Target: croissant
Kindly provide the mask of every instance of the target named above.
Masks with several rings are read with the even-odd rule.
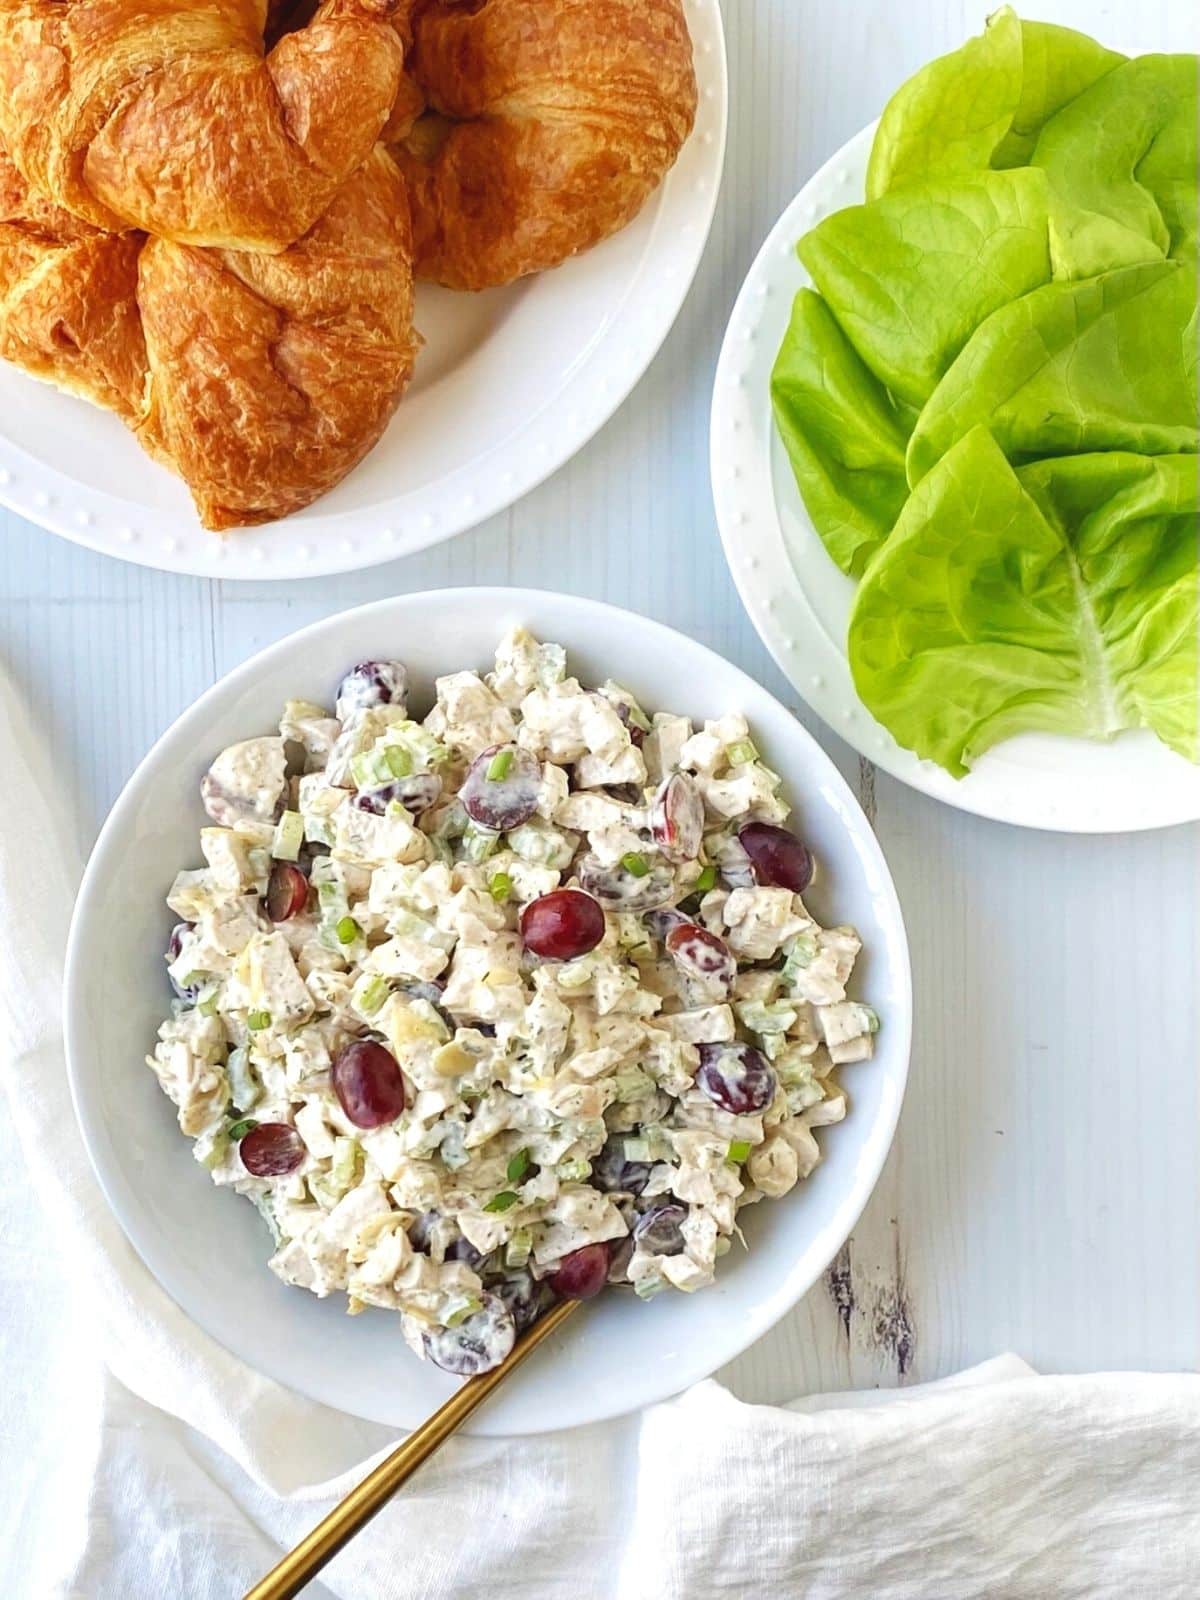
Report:
[[[372,153],[401,84],[403,48],[392,14],[409,0],[326,0],[306,29],[285,35],[265,58],[262,47],[268,0],[0,0],[0,135],[18,169],[47,199],[113,234],[136,227],[176,243],[279,251],[308,231],[345,181]]]
[[[185,478],[203,523],[214,530],[272,520],[298,511],[339,482],[377,442],[408,384],[415,356],[410,232],[404,185],[391,158],[378,146],[305,237],[281,254],[205,250],[135,234],[106,234],[29,194],[11,164],[0,161],[0,353],[34,374],[114,410],[131,426],[144,447]]]
[[[418,275],[455,288],[482,289],[542,270],[593,246],[630,222],[673,164],[694,123],[697,99],[692,50],[680,0],[415,0],[409,71],[430,112],[393,151],[409,185]]]
[[[132,426],[141,419],[146,401],[147,358],[137,302],[138,262],[144,238],[139,234],[112,235],[99,231],[32,193],[5,153],[0,150],[0,356],[40,378],[113,411]]]

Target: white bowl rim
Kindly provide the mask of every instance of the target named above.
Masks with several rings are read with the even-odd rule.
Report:
[[[532,609],[550,604],[562,615],[564,642],[570,650],[571,614],[608,617],[615,629],[632,622],[659,638],[664,649],[683,635],[663,623],[587,597],[516,586],[451,587],[392,596],[334,613],[272,643],[224,675],[169,725],[135,769],[112,806],[88,858],[74,908],[67,942],[63,994],[63,1015],[68,1080],[76,1119],[99,1186],[125,1235],[153,1277],[184,1313],[217,1343],[255,1371],[314,1400],[337,1407],[327,1394],[265,1372],[213,1328],[181,1284],[170,1253],[157,1247],[142,1230],[134,1212],[126,1206],[95,1134],[102,1122],[87,1069],[86,1020],[77,1001],[88,956],[85,927],[110,855],[117,849],[141,792],[153,781],[161,753],[186,724],[201,722],[215,702],[250,685],[262,670],[324,632],[340,630],[350,618],[365,621],[398,605],[418,607],[431,603]],[[737,1357],[772,1328],[813,1287],[851,1233],[875,1187],[893,1143],[910,1071],[913,1021],[912,969],[907,934],[897,892],[883,850],[855,795],[826,752],[786,707],[742,670],[696,640],[686,642],[712,659],[747,701],[768,701],[790,722],[795,738],[822,770],[824,778],[849,812],[858,817],[879,877],[880,898],[893,934],[889,941],[901,1003],[888,1017],[888,1036],[897,1040],[891,1094],[871,1128],[865,1131],[853,1182],[837,1206],[836,1224],[826,1228],[822,1258],[803,1279],[794,1273],[765,1299],[742,1309],[737,1332],[711,1361],[704,1353],[673,1370],[671,1381],[647,1398],[587,1400],[570,1415],[557,1415],[499,1433],[487,1425],[486,1412],[463,1432],[496,1436],[548,1432],[608,1420],[679,1393]]]

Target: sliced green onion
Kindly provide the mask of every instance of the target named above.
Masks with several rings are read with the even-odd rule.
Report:
[[[247,1117],[240,1120],[231,1125],[228,1130],[228,1137],[234,1141],[239,1141],[248,1133],[259,1126],[256,1119]]]
[[[730,1143],[727,1153],[726,1160],[735,1165],[741,1165],[748,1157],[752,1147],[750,1141],[735,1141]]]
[[[503,1213],[519,1203],[520,1196],[512,1191],[502,1191],[493,1197],[483,1208],[486,1213]]]
[[[410,776],[413,770],[413,760],[411,754],[400,745],[387,745],[384,751],[384,759],[389,770],[394,778],[400,779]]]
[[[740,765],[749,763],[758,759],[758,751],[751,740],[745,739],[730,745],[727,750],[728,761],[732,765]]]
[[[298,812],[291,810],[285,810],[276,826],[270,853],[275,860],[293,862],[298,859],[304,840],[305,826],[303,816]]]
[[[357,922],[351,916],[345,916],[338,921],[335,928],[335,932],[339,943],[345,946],[352,944],[360,937],[361,931]]]
[[[514,754],[512,750],[500,750],[490,761],[486,771],[486,776],[489,781],[501,781],[508,775],[514,760]]]
[[[703,868],[695,884],[695,891],[701,894],[707,894],[715,887],[717,879],[717,869],[714,865],[710,864]]]
[[[496,872],[489,882],[489,891],[493,899],[499,904],[505,904],[511,897],[514,886],[512,877],[506,872]]]
[[[272,1019],[270,1012],[259,1010],[248,1013],[246,1021],[248,1029],[252,1032],[262,1031],[270,1027]]]
[[[635,852],[629,852],[622,856],[621,863],[625,870],[635,877],[640,878],[645,877],[650,871],[649,865],[644,856]]]
[[[508,1161],[506,1169],[506,1176],[509,1181],[515,1183],[521,1180],[530,1166],[530,1156],[527,1148],[521,1148]]]

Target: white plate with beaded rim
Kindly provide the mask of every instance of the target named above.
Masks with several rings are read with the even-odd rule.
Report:
[[[847,143],[805,186],[770,233],[740,292],[725,337],[715,381],[711,429],[711,470],[715,505],[726,557],[746,610],[777,664],[811,707],[860,754],[913,788],[963,810],[1008,823],[1064,832],[1131,832],[1200,819],[1200,770],[1170,750],[1149,731],[1128,732],[1107,744],[1044,734],[1023,734],[989,750],[962,781],[900,746],[860,703],[853,684],[844,644],[854,585],[830,560],[808,516],[771,414],[770,376],[797,290],[811,283],[794,250],[800,237],[831,212],[862,200],[874,126]]]
[[[116,418],[0,362],[0,503],[40,526],[96,551],[161,570],[227,580],[302,579],[368,568],[441,542],[508,507],[571,458],[613,414],[646,370],[674,323],[703,255],[722,173],[727,121],[726,55],[718,0],[684,0],[700,88],[696,125],[667,179],[631,225],[587,254],[514,286],[472,296],[423,285],[418,290],[416,323],[425,340],[412,386],[379,445],[337,488],[303,513],[278,523],[221,537],[201,529],[183,483],[148,457]]]
[[[873,1060],[844,1069],[840,1080],[851,1102],[844,1122],[818,1131],[823,1160],[793,1194],[740,1213],[749,1246],[722,1259],[715,1283],[694,1295],[664,1294],[645,1304],[614,1290],[568,1324],[472,1419],[466,1431],[490,1435],[526,1434],[588,1424],[662,1400],[717,1370],[767,1331],[817,1281],[853,1228],[886,1160],[903,1100],[912,1032],[911,968],[901,910],[880,845],[845,781],[808,732],[760,686],[697,642],[648,619],[583,598],[535,591],[483,588],[400,595],[330,617],[277,643],[231,672],[182,715],[147,755],[116,802],[89,860],[75,908],[67,954],[64,1014],[68,1069],[77,1117],[101,1184],[130,1241],[175,1302],[218,1341],[262,1373],[343,1411],[396,1427],[415,1427],[454,1391],[456,1379],[409,1353],[391,1312],[346,1317],[342,1295],[322,1300],[280,1282],[266,1267],[270,1241],[255,1209],[227,1188],[216,1190],[179,1133],[173,1108],[143,1062],[169,999],[161,958],[173,920],[162,899],[179,867],[194,861],[203,814],[198,784],[211,755],[233,741],[270,728],[289,696],[324,700],[353,660],[400,655],[411,669],[416,710],[427,710],[436,674],[488,665],[502,633],[517,623],[566,647],[571,668],[585,682],[603,681],[619,661],[622,679],[649,709],[672,709],[699,719],[741,710],[784,788],[819,870],[806,900],[824,924],[855,924],[865,942],[852,991],[872,1003],[882,1020]]]

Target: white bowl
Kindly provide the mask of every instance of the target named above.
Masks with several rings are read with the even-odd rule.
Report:
[[[665,181],[632,223],[601,245],[557,268],[502,289],[467,295],[422,284],[417,296],[416,325],[425,340],[412,386],[379,444],[333,491],[294,518],[220,537],[201,528],[183,483],[150,459],[116,418],[0,362],[0,503],[42,527],[102,553],[162,570],[214,578],[249,580],[307,578],[371,567],[440,542],[510,506],[573,456],[610,418],[646,370],[673,325],[701,260],[719,191],[727,123],[727,62],[718,0],[685,0],[700,97],[694,129]]]
[[[1123,832],[1167,826],[1200,818],[1200,770],[1146,730],[1126,731],[1108,744],[1036,732],[1021,734],[987,751],[961,781],[901,746],[864,708],[853,685],[846,649],[847,627],[855,586],[832,562],[808,516],[773,418],[769,380],[798,289],[811,283],[794,250],[798,240],[826,216],[863,199],[867,163],[875,131],[872,125],[849,142],[801,190],[770,233],[743,285],[728,326],[716,374],[712,412],[711,465],[714,500],[726,557],[747,613],[780,668],[812,708],[859,753],[913,788],[968,812],[1019,825],[1069,832]]]
[[[176,1302],[215,1338],[264,1374],[344,1411],[400,1428],[419,1423],[454,1389],[455,1380],[409,1353],[390,1312],[347,1317],[341,1295],[323,1302],[278,1281],[266,1266],[270,1243],[257,1213],[241,1196],[214,1188],[175,1125],[174,1110],[143,1063],[169,999],[161,957],[173,919],[162,901],[176,871],[198,861],[199,780],[211,757],[229,742],[273,729],[284,699],[297,696],[327,703],[346,666],[367,656],[405,658],[420,692],[441,672],[488,665],[500,633],[517,622],[567,647],[572,668],[585,682],[618,676],[649,706],[707,717],[744,709],[766,758],[779,773],[822,870],[810,898],[818,917],[857,925],[866,943],[857,989],[882,1015],[876,1059],[843,1072],[852,1107],[844,1124],[820,1132],[826,1158],[808,1181],[784,1200],[756,1205],[744,1214],[751,1251],[735,1250],[722,1261],[717,1284],[692,1297],[667,1293],[646,1304],[615,1290],[578,1316],[481,1411],[473,1431],[500,1435],[558,1429],[617,1415],[674,1394],[728,1362],[772,1326],[812,1286],[846,1238],[871,1192],[891,1143],[907,1074],[911,1026],[910,969],[903,922],[889,870],[867,821],[833,764],[787,711],[751,680],[700,645],[658,624],[589,600],[525,590],[479,588],[400,596],[332,617],[274,645],[228,675],[181,717],[148,754],[115,804],[89,862],[75,910],[67,959],[65,1018],[69,1072],[78,1116],[99,1180],[133,1245]]]

